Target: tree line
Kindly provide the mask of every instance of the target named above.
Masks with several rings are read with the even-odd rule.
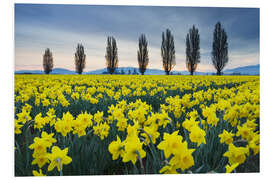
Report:
[[[228,62],[228,49],[227,34],[219,21],[215,26],[213,34],[213,39],[211,57],[212,63],[215,69],[217,75],[221,75],[224,68]],[[192,76],[197,68],[200,61],[200,37],[198,27],[197,29],[194,24],[189,30],[186,37],[186,67]],[[162,32],[161,53],[162,64],[166,75],[169,75],[175,65],[176,65],[175,56],[174,38],[173,35],[169,29],[166,29],[166,31]],[[113,74],[118,67],[118,53],[117,44],[115,38],[110,35],[107,39],[107,45],[105,55],[106,64],[107,70],[109,74]],[[145,34],[141,34],[139,38],[139,47],[137,52],[137,56],[139,71],[143,76],[149,64],[148,47],[148,43]],[[75,56],[75,69],[78,74],[82,74],[83,70],[86,65],[86,56],[84,50],[83,44],[78,44],[76,49]],[[47,75],[52,71],[53,67],[53,57],[52,53],[48,47],[43,56],[43,65],[44,71]]]

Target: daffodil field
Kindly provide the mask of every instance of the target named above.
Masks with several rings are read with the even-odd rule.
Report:
[[[212,173],[259,172],[260,129],[260,81],[259,76],[171,76],[107,75],[15,75],[15,106],[14,110],[15,154],[15,176],[34,176],[45,175],[49,176],[70,175],[103,175],[126,174],[155,174],[178,173]]]

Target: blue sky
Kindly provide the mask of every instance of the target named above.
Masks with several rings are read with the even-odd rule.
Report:
[[[74,70],[74,55],[77,43],[81,43],[85,46],[86,60],[86,66],[85,71],[93,70],[105,67],[105,57],[106,40],[107,36],[114,36],[117,42],[120,67],[132,66],[137,67],[137,59],[138,39],[141,33],[145,34],[148,41],[149,49],[149,68],[162,69],[161,56],[160,57],[161,34],[168,28],[173,32],[176,51],[176,65],[173,70],[186,70],[185,61],[185,39],[186,35],[193,24],[199,29],[201,44],[201,62],[198,66],[197,71],[214,71],[211,61],[211,52],[214,26],[219,20],[228,34],[229,54],[229,62],[225,69],[248,65],[259,64],[259,8],[218,8],[196,7],[168,7],[146,6],[103,6],[83,5],[15,4],[15,70],[29,69],[42,70],[42,56],[46,48],[50,48],[53,54],[54,60],[54,68],[63,68]]]

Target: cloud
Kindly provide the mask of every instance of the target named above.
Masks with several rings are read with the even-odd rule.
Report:
[[[137,67],[137,59],[138,39],[141,33],[145,33],[149,46],[149,55],[150,61],[149,68],[153,68],[162,69],[160,50],[162,32],[169,28],[174,36],[176,55],[176,65],[173,70],[186,70],[185,59],[185,39],[186,35],[194,23],[199,30],[201,41],[201,62],[198,67],[197,71],[214,71],[213,67],[211,63],[211,51],[214,26],[217,21],[221,21],[228,35],[230,61],[226,68],[259,63],[259,10],[247,8],[212,8],[170,7],[136,6],[100,6],[78,5],[47,5],[15,4],[15,69],[20,69],[28,67],[32,67],[36,69],[42,69],[42,58],[45,48],[49,47],[53,53],[55,67],[60,67],[70,69],[74,69],[74,55],[77,43],[83,43],[87,57],[86,67],[85,71],[97,69],[105,67],[105,57],[106,40],[107,36],[115,36],[118,46],[119,66],[130,66]]]

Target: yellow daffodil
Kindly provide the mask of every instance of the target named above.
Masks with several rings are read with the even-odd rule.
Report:
[[[123,157],[124,153],[124,145],[121,141],[119,137],[117,135],[117,139],[116,141],[112,141],[109,145],[108,149],[109,151],[112,155],[112,159],[114,160],[118,159],[119,156]]]
[[[181,149],[183,147],[182,138],[182,136],[178,135],[178,132],[180,131],[176,131],[171,134],[165,133],[164,134],[162,143],[161,141],[157,147],[157,148],[164,151],[165,158],[170,158],[168,157],[172,154],[174,154]]]
[[[205,137],[206,134],[204,130],[203,130],[198,126],[192,126],[190,130],[189,139],[190,137],[191,142],[197,143],[197,146],[200,146],[201,142],[202,143],[206,144]]]
[[[222,134],[217,135],[220,137],[220,143],[225,143],[229,145],[230,144],[233,142],[233,137],[236,135],[232,133],[227,131],[224,129]]]
[[[142,160],[145,156],[146,158],[146,152],[145,152],[142,147],[144,143],[140,142],[139,138],[135,136],[130,136],[124,141],[125,149],[123,156],[123,162],[127,162],[131,161],[134,165],[140,157]]]
[[[47,176],[43,174],[41,169],[39,169],[39,172],[35,170],[32,171],[32,174],[35,176]]]
[[[225,169],[226,167],[226,173],[231,173],[237,166],[238,168],[239,163],[235,163],[233,164],[230,166],[231,165],[226,165]]]
[[[249,153],[249,149],[246,147],[237,147],[232,144],[229,144],[229,148],[227,152],[225,152],[223,156],[228,157],[229,161],[230,164],[234,164],[237,163],[241,164],[245,162],[246,158],[246,155],[250,154]]]
[[[57,146],[53,146],[52,148],[52,152],[47,155],[47,156],[50,161],[50,163],[48,167],[48,171],[52,171],[56,166],[58,171],[62,170],[64,164],[65,165],[66,165],[72,162],[72,160],[68,155],[67,157],[68,149],[69,148],[66,148],[62,150],[58,147]]]

